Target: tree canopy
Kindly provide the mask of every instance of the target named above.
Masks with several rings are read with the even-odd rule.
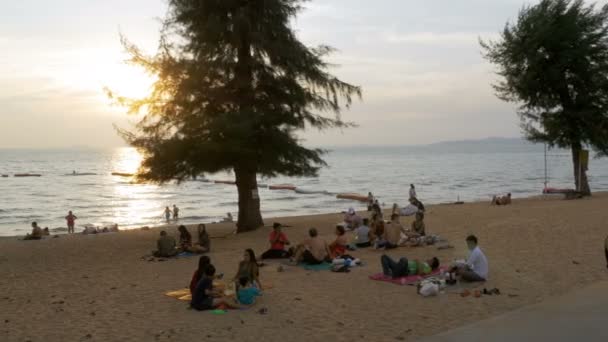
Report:
[[[547,143],[551,147],[555,146],[572,149],[575,172],[575,183],[581,192],[590,194],[585,170],[579,175],[579,154],[583,148],[591,147],[601,155],[608,154],[608,6],[598,8],[593,4],[587,5],[581,0],[542,0],[539,4],[522,7],[515,23],[508,23],[496,41],[481,41],[485,58],[497,67],[500,80],[494,85],[498,98],[521,105],[518,111],[525,136],[531,141]]]
[[[324,150],[304,147],[296,134],[308,128],[323,129],[347,127],[351,125],[340,118],[341,109],[351,105],[353,96],[361,96],[361,89],[340,80],[329,72],[330,65],[324,60],[333,49],[326,46],[309,48],[298,39],[291,22],[302,9],[302,0],[169,0],[169,9],[163,25],[159,47],[155,55],[147,56],[135,45],[123,38],[122,42],[131,56],[130,63],[143,67],[157,78],[150,95],[141,99],[130,99],[114,96],[122,104],[128,107],[130,112],[144,114],[135,131],[120,130],[128,142],[142,151],[144,156],[138,179],[156,182],[181,181],[196,175],[234,169],[239,190],[239,230],[251,230],[260,225],[259,200],[251,191],[257,188],[256,175],[273,176],[280,174],[290,176],[315,175],[324,164],[322,157]]]

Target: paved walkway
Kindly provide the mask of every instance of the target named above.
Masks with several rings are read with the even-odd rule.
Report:
[[[566,341],[595,342],[608,342],[608,282],[600,282],[583,289],[578,290],[564,296],[549,300],[545,302],[513,311],[509,313],[420,340],[426,342],[441,342],[464,341],[468,342],[483,341],[546,341],[557,342]]]

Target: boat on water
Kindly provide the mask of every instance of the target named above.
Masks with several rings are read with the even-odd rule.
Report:
[[[72,172],[74,173],[64,174],[64,176],[85,176],[96,175],[96,173],[84,173]]]
[[[358,201],[363,202],[367,202],[368,200],[368,196],[360,194],[354,193],[341,193],[336,196],[339,199],[344,199]]]
[[[14,177],[41,177],[41,174],[24,173],[20,173],[18,174],[14,174]]]
[[[296,188],[294,191],[299,194],[327,194],[329,193],[325,190],[312,189],[296,187]]]
[[[114,172],[112,172],[111,175],[116,176],[127,177],[131,177],[135,175],[131,173]]]

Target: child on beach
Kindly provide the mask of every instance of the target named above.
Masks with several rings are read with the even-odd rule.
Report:
[[[228,301],[224,299],[221,290],[213,290],[213,281],[215,274],[215,267],[212,265],[208,265],[205,269],[204,275],[197,284],[193,293],[192,294],[192,299],[190,304],[192,308],[199,311],[208,310],[212,310],[221,305],[229,305]]]
[[[65,218],[67,222],[68,232],[68,234],[73,234],[74,232],[75,220],[78,218],[74,215],[73,215],[72,211],[69,211],[67,216]]]
[[[250,285],[247,277],[241,277],[239,280],[239,284],[238,289],[236,292],[236,298],[238,303],[242,305],[250,306],[256,303],[256,297],[257,297],[262,295],[260,289],[257,288]]]
[[[179,216],[179,209],[174,203],[173,208],[173,218],[174,220],[178,220]]]
[[[164,212],[165,218],[168,223],[170,221],[172,212],[171,211],[168,206],[167,206]]]

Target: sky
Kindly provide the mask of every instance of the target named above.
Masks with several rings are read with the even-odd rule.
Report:
[[[521,0],[415,0],[311,0],[293,24],[300,38],[308,45],[328,44],[338,50],[329,60],[337,66],[331,71],[344,80],[363,87],[363,98],[343,113],[343,119],[357,123],[357,128],[320,132],[314,131],[301,134],[307,145],[322,146],[367,145],[408,145],[490,137],[518,137],[520,130],[515,105],[501,102],[494,96],[491,85],[496,79],[494,68],[482,58],[478,38],[494,38],[507,21],[514,19],[525,2]],[[121,32],[148,53],[153,53],[157,47],[160,18],[166,13],[167,3],[163,0],[22,0],[0,2],[0,148],[116,147],[125,145],[112,126],[128,127],[133,118],[126,115],[123,109],[112,105],[102,90],[108,87],[124,95],[136,96],[145,94],[152,80],[143,71],[124,63],[126,56],[118,38]]]

